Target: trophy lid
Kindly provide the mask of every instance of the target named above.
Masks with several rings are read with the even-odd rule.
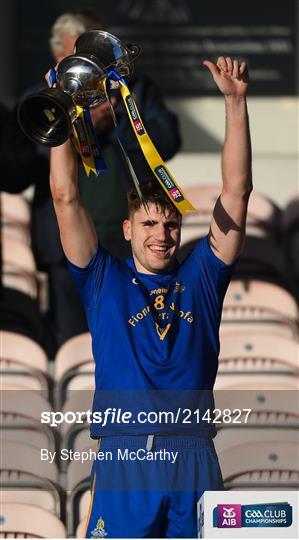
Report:
[[[140,52],[140,47],[129,44],[125,45],[122,41],[113,35],[105,31],[95,30],[87,32],[80,35],[78,39],[76,40],[74,54],[79,55],[91,55],[97,59],[98,64],[102,66],[106,69],[114,65],[118,66],[121,64],[131,64],[136,59]]]

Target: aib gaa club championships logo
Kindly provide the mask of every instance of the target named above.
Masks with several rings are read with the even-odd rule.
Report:
[[[213,527],[220,528],[231,528],[254,527],[289,527],[292,523],[292,507],[289,503],[283,502],[271,503],[246,505],[236,504],[218,504],[213,511]]]

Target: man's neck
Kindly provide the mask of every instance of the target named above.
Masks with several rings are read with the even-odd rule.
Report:
[[[176,263],[176,259],[173,259],[167,267],[162,270],[152,271],[142,265],[134,255],[132,256],[134,263],[135,267],[137,271],[137,272],[149,275],[162,275],[170,273],[173,269]]]

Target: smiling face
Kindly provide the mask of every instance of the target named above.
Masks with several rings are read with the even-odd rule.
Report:
[[[123,224],[123,228],[125,239],[131,241],[133,257],[137,271],[148,274],[165,273],[172,268],[179,245],[180,241],[181,219],[176,210],[163,209],[151,201],[148,205],[149,215],[143,206],[131,213],[129,219],[125,220]]]

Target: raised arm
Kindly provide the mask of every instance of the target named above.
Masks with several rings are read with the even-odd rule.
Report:
[[[209,238],[210,245],[214,253],[227,264],[234,262],[241,252],[244,244],[247,209],[250,194],[252,190],[251,149],[250,135],[246,99],[248,84],[248,75],[245,61],[241,63],[230,58],[219,57],[216,65],[208,60],[204,62],[212,74],[215,82],[225,98],[226,118],[226,129],[225,140],[222,155],[222,171],[223,185],[221,194],[215,205],[210,227]]]
[[[89,213],[80,200],[77,181],[77,158],[75,150],[70,140],[68,140],[62,145],[51,149],[50,164],[50,187],[59,227],[62,246],[66,256],[71,262],[80,267],[86,266],[91,259],[97,248],[97,238],[96,231]]]

